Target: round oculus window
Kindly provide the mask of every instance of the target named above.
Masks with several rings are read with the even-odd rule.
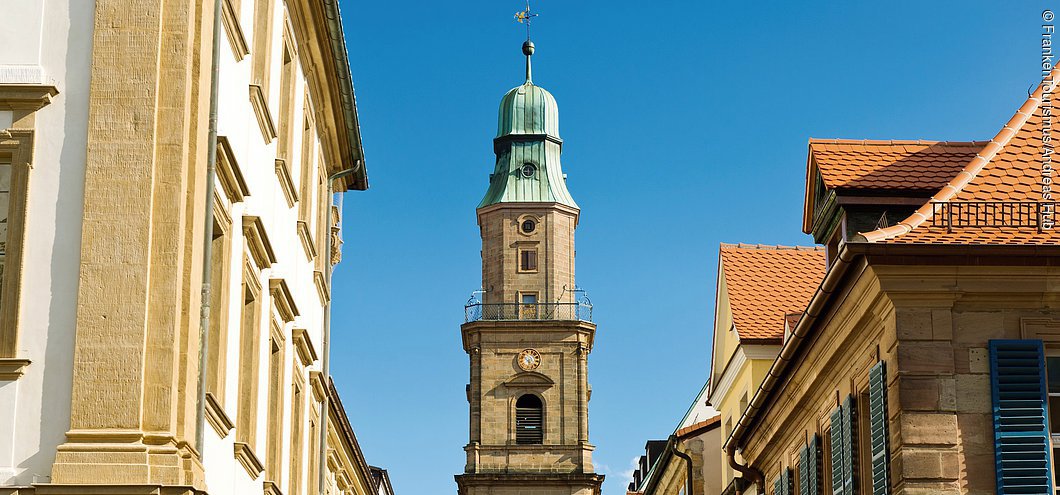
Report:
[[[522,165],[521,169],[521,173],[525,178],[533,177],[536,172],[537,167],[532,163],[527,162]]]
[[[536,222],[531,219],[525,219],[521,224],[521,229],[523,233],[528,234],[532,233],[536,228]]]

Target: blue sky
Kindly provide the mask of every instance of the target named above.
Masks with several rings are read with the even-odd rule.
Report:
[[[799,230],[808,138],[989,140],[1020,105],[1039,74],[1041,5],[1037,2],[765,2],[617,1],[603,2],[536,1],[534,80],[558,98],[568,187],[583,210],[577,236],[577,280],[594,301],[598,334],[590,363],[590,433],[598,472],[606,474],[605,493],[623,493],[632,459],[641,453],[646,440],[668,437],[708,376],[718,242],[806,245],[813,241]],[[456,493],[452,475],[463,471],[467,430],[467,359],[458,337],[465,300],[480,284],[480,241],[474,213],[493,167],[492,141],[500,96],[523,81],[520,45],[526,34],[511,16],[522,7],[519,0],[440,2],[344,2],[342,8],[372,189],[344,197],[344,258],[334,277],[332,370],[368,462],[388,469],[398,495]]]

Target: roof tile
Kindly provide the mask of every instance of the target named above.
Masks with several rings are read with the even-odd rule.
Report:
[[[826,266],[824,249],[817,247],[795,247],[740,244],[722,244],[720,249],[721,255],[721,271],[725,279],[734,323],[741,342],[766,341],[783,340],[785,316],[795,313],[801,314],[822,281]]]
[[[816,165],[826,186],[831,189],[882,190],[936,190],[944,185],[968,163],[987,142],[983,141],[960,142],[876,140],[810,139],[810,157]]]

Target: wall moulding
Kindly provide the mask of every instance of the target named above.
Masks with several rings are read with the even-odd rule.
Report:
[[[225,438],[234,429],[235,424],[225,412],[222,405],[218,402],[215,396],[211,393],[207,393],[206,398],[206,403],[205,414],[207,420],[221,438]]]
[[[268,107],[267,96],[260,85],[252,84],[249,87],[249,98],[262,134],[264,140],[266,144],[271,143],[277,136],[275,124]]]
[[[232,4],[231,0],[222,0],[222,22],[235,60],[239,62],[249,54],[249,49],[236,12]]]
[[[217,150],[218,154],[217,167],[217,177],[229,201],[235,203],[244,201],[245,196],[249,196],[250,193],[239,165],[227,136],[217,136]]]
[[[35,111],[49,104],[52,98],[59,94],[58,89],[54,86],[50,85],[28,84],[0,84],[0,110],[22,110]]]

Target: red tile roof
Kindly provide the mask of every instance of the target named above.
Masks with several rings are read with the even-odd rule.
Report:
[[[742,343],[763,342],[781,343],[783,339],[786,314],[802,313],[824,277],[826,265],[824,249],[817,247],[798,247],[722,244],[720,249],[721,271],[725,278],[734,325]]]
[[[692,435],[715,428],[720,424],[720,419],[721,415],[717,414],[709,419],[696,423],[676,431],[675,435],[680,438]]]
[[[827,189],[887,190],[937,190],[947,183],[986,145],[987,141],[959,142],[945,142],[931,141],[811,139],[809,144],[810,166],[816,165]]]
[[[918,211],[895,225],[862,234],[861,238],[868,242],[931,244],[1044,244],[1060,242],[1060,235],[1054,230],[1041,231],[1036,226],[1013,226],[1015,222],[1009,217],[991,217],[999,226],[988,226],[974,222],[946,228],[947,215],[943,202],[953,209],[984,208],[979,202],[1024,202],[1035,208],[1035,202],[1053,202],[1052,198],[1043,199],[1042,144],[1045,107],[1055,116],[1060,108],[1051,97],[1043,103],[1043,87],[1039,86],[998,134]],[[1060,80],[1060,70],[1055,70],[1051,76],[1050,92],[1055,91]],[[1060,139],[1060,126],[1054,126],[1055,132]]]

